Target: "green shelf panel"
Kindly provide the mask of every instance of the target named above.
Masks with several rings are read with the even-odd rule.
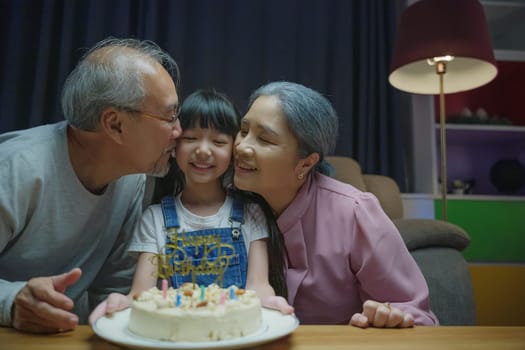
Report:
[[[462,252],[468,262],[525,262],[525,201],[474,200],[463,199],[459,200],[449,199],[447,205],[448,221],[457,225],[464,229],[471,238],[471,244]],[[435,199],[435,218],[442,219],[441,199]]]

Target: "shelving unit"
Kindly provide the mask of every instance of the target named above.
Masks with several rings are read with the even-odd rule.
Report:
[[[510,118],[514,125],[472,124],[447,124],[447,176],[449,183],[455,179],[469,180],[475,177],[476,183],[473,189],[473,194],[488,199],[511,199],[518,195],[518,200],[525,200],[525,187],[518,193],[510,195],[499,193],[490,182],[490,167],[500,158],[517,158],[525,166],[525,113],[523,87],[525,83],[525,51],[496,50],[495,54],[498,61],[499,73],[495,80],[483,87],[462,93],[446,95],[446,105],[447,115],[460,113],[466,106],[475,113],[481,106],[490,114]],[[440,161],[439,129],[437,107],[434,96],[422,95],[412,95],[412,114],[410,122],[412,136],[411,155],[413,171],[412,175],[412,192],[429,197],[439,199],[441,190],[439,181]],[[405,205],[409,208],[413,207],[411,195],[405,196]],[[425,212],[425,218],[438,214]],[[456,196],[450,195],[449,199],[454,200]],[[430,208],[427,202],[424,207]]]
[[[525,324],[518,318],[509,319],[508,314],[497,311],[520,301],[523,296],[516,292],[516,287],[525,287],[525,189],[525,185],[516,193],[499,193],[490,180],[490,169],[499,159],[517,159],[525,166],[525,51],[498,51],[494,52],[498,61],[499,73],[494,82],[478,89],[457,94],[446,95],[447,115],[460,113],[466,106],[474,113],[481,107],[490,115],[498,115],[510,119],[513,125],[473,124],[446,124],[447,150],[447,176],[450,184],[454,179],[468,180],[473,178],[476,183],[471,194],[447,194],[448,220],[464,229],[471,236],[471,244],[463,253],[469,264],[476,300],[477,323],[481,325]],[[412,208],[413,217],[428,217],[441,218],[441,198],[439,182],[440,161],[439,125],[433,96],[413,95],[412,100],[412,118],[411,122],[413,138],[414,185],[416,194],[405,195],[405,206]],[[497,274],[498,282],[495,286],[493,280],[485,277]],[[423,214],[419,208],[425,208]]]
[[[471,180],[476,181],[472,193],[498,196],[505,195],[525,196],[525,185],[517,193],[500,193],[490,180],[491,167],[499,160],[516,160],[525,166],[525,110],[523,106],[523,85],[525,81],[525,52],[504,50],[494,52],[498,63],[498,76],[490,83],[477,89],[460,93],[447,95],[446,99],[447,123],[446,127],[447,141],[447,175],[449,192],[453,180]],[[458,124],[448,123],[452,116],[461,115],[466,108],[475,115],[468,117],[462,117],[463,122],[471,120],[472,124]],[[497,125],[493,121],[507,122],[511,125]],[[439,158],[440,148],[436,143],[436,153]],[[481,110],[487,114],[482,118],[478,114]],[[435,127],[438,136],[440,127],[437,123]],[[436,170],[439,171],[439,163]]]
[[[492,216],[492,220],[499,221],[495,216],[506,216],[514,235],[505,240],[524,247],[525,241],[525,185],[515,192],[500,192],[491,179],[491,168],[500,160],[516,160],[525,167],[525,108],[523,108],[523,86],[525,82],[525,52],[509,51],[495,51],[495,56],[498,62],[498,76],[490,83],[477,89],[446,96],[446,111],[447,119],[452,115],[458,115],[466,108],[475,113],[481,108],[487,113],[484,118],[471,117],[473,123],[463,124],[446,123],[447,151],[447,173],[449,193],[452,192],[452,181],[458,180],[475,182],[471,194],[457,195],[449,195],[448,199],[451,217],[451,221],[473,230],[484,237],[478,241],[488,242],[495,240],[494,236],[487,235],[487,222],[484,228],[471,223],[474,216],[466,213],[475,210],[481,222],[485,215]],[[440,171],[440,164],[436,160],[440,158],[439,131],[437,112],[434,107],[433,173],[435,204],[435,216],[441,218],[440,197],[437,175]],[[473,244],[466,250],[466,256],[475,261],[497,260],[516,261],[518,254],[509,260],[507,256],[488,256],[484,253],[476,254],[477,244]],[[510,125],[486,124],[494,116],[500,116],[496,119],[510,123]],[[515,216],[504,215],[505,211],[515,213]],[[525,253],[523,253],[520,261],[525,262]],[[464,220],[465,216],[469,216],[470,220]],[[461,119],[469,121],[469,117]],[[490,207],[492,211],[485,211]],[[518,228],[521,232],[512,228]]]
[[[471,180],[475,181],[472,194],[488,196],[503,196],[507,197],[520,196],[525,200],[525,184],[517,193],[500,193],[490,180],[491,167],[500,160],[519,160],[525,167],[525,126],[485,125],[457,124],[446,124],[447,142],[447,176],[449,180],[449,191],[451,191],[451,183],[455,180]],[[439,136],[439,125],[435,125],[437,139]],[[440,152],[439,145],[436,145],[437,158]],[[439,164],[437,170],[440,171]]]

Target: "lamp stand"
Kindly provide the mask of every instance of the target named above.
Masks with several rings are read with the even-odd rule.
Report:
[[[441,182],[442,204],[442,217],[443,221],[447,221],[447,169],[446,165],[447,161],[446,154],[446,138],[445,115],[445,107],[444,84],[444,76],[446,72],[446,61],[437,61],[436,64],[436,72],[439,76],[439,82],[440,86],[439,93],[440,124],[441,166]]]

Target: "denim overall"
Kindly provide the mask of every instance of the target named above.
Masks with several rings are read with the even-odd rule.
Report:
[[[174,268],[174,272],[170,279],[173,287],[177,288],[186,282],[192,282],[192,273],[196,275],[195,282],[200,285],[205,285],[216,283],[225,288],[234,284],[240,288],[245,288],[247,273],[247,254],[241,227],[244,222],[243,218],[244,208],[243,202],[234,198],[229,220],[231,224],[230,227],[206,229],[188,232],[180,232],[180,226],[177,215],[174,196],[167,196],[162,199],[161,204],[167,233],[165,254],[169,257],[169,264]]]

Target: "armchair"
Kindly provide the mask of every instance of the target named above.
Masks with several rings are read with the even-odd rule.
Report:
[[[392,178],[382,175],[362,174],[360,165],[354,159],[347,157],[331,156],[326,159],[335,169],[335,178],[343,182],[348,183],[361,190],[373,193],[378,199],[383,209],[398,229],[408,249],[421,270],[428,284],[431,307],[442,325],[475,325],[475,306],[472,285],[467,263],[460,252],[470,244],[470,238],[466,232],[456,225],[439,220],[427,219],[407,219],[403,217],[403,207],[400,191],[397,184]]]

